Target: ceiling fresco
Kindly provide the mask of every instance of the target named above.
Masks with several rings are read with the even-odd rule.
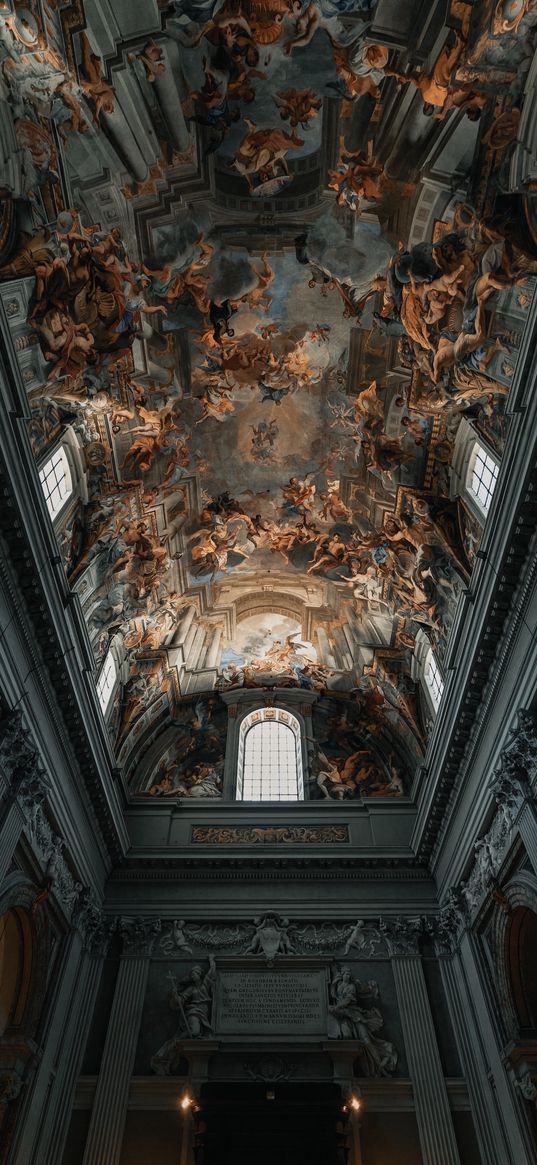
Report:
[[[428,0],[122,0],[0,1],[0,294],[28,402],[29,435],[39,468],[64,444],[74,491],[54,523],[66,571],[82,606],[98,671],[112,649],[119,676],[107,720],[116,755],[139,791],[200,797],[221,795],[225,728],[219,693],[238,687],[300,687],[315,692],[315,797],[403,796],[425,748],[432,716],[419,685],[419,660],[430,643],[441,667],[459,595],[468,585],[483,526],[454,472],[465,432],[478,436],[500,460],[508,424],[508,399],[537,274],[537,164],[534,102],[537,7],[531,0]],[[136,766],[143,744],[155,761],[142,780]]]

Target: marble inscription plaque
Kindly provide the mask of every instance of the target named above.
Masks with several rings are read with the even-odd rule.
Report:
[[[326,991],[323,971],[288,971],[275,968],[243,971],[223,971],[219,974],[217,992],[217,1034],[242,1035],[326,1035]]]

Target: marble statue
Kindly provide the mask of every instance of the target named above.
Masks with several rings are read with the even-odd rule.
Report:
[[[157,1075],[171,1075],[180,1053],[180,1045],[183,1040],[208,1037],[213,1030],[212,1019],[212,1008],[214,988],[216,977],[216,968],[214,956],[209,955],[209,968],[206,973],[200,965],[193,966],[189,980],[178,986],[176,977],[170,973],[169,977],[171,984],[169,996],[169,1005],[172,1010],[180,1012],[180,1023],[174,1035],[164,1043],[151,1059],[151,1066]]]
[[[383,1026],[383,1018],[377,1007],[365,1007],[361,1005],[378,999],[378,985],[373,981],[364,984],[353,978],[348,968],[335,967],[332,972],[329,987],[329,1034],[332,1038],[350,1040],[356,1040],[359,1045],[357,1055],[364,1076],[386,1076],[394,1073],[397,1063],[397,1052],[392,1042],[380,1039],[375,1033]]]

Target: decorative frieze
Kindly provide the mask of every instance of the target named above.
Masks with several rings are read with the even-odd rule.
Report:
[[[302,844],[333,844],[350,843],[349,829],[347,825],[330,825],[312,826],[290,825],[281,826],[269,825],[252,826],[192,826],[191,840],[194,844],[217,845]]]
[[[336,923],[327,921],[291,921],[273,911],[255,918],[252,922],[222,922],[201,925],[181,919],[162,923],[165,928],[157,949],[166,956],[189,954],[206,951],[223,954],[261,956],[269,966],[279,957],[285,955],[347,955],[354,950],[359,958],[388,957],[388,935],[392,936],[392,944],[402,946],[404,941],[409,942],[409,936],[403,940],[403,921],[399,919],[394,929],[391,924],[381,922],[378,926],[363,920]]]

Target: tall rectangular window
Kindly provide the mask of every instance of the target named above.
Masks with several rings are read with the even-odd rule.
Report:
[[[470,459],[467,482],[468,488],[486,514],[489,510],[499,471],[499,465],[480,444],[476,442]]]
[[[427,654],[424,675],[425,680],[435,711],[438,707],[444,690],[444,682],[436,658],[431,648]]]
[[[59,446],[52,455],[39,470],[39,476],[49,514],[53,520],[73,492],[71,471],[67,455],[63,446]]]
[[[106,656],[97,681],[97,694],[103,715],[107,711],[115,685],[117,674],[115,659],[110,649]]]
[[[262,712],[255,712],[246,718],[241,727],[241,745],[239,749],[239,770],[237,784],[237,798],[246,801],[293,801],[302,800],[304,796],[300,747],[300,727],[296,718],[287,713],[279,713],[285,720],[269,714],[264,717]]]

